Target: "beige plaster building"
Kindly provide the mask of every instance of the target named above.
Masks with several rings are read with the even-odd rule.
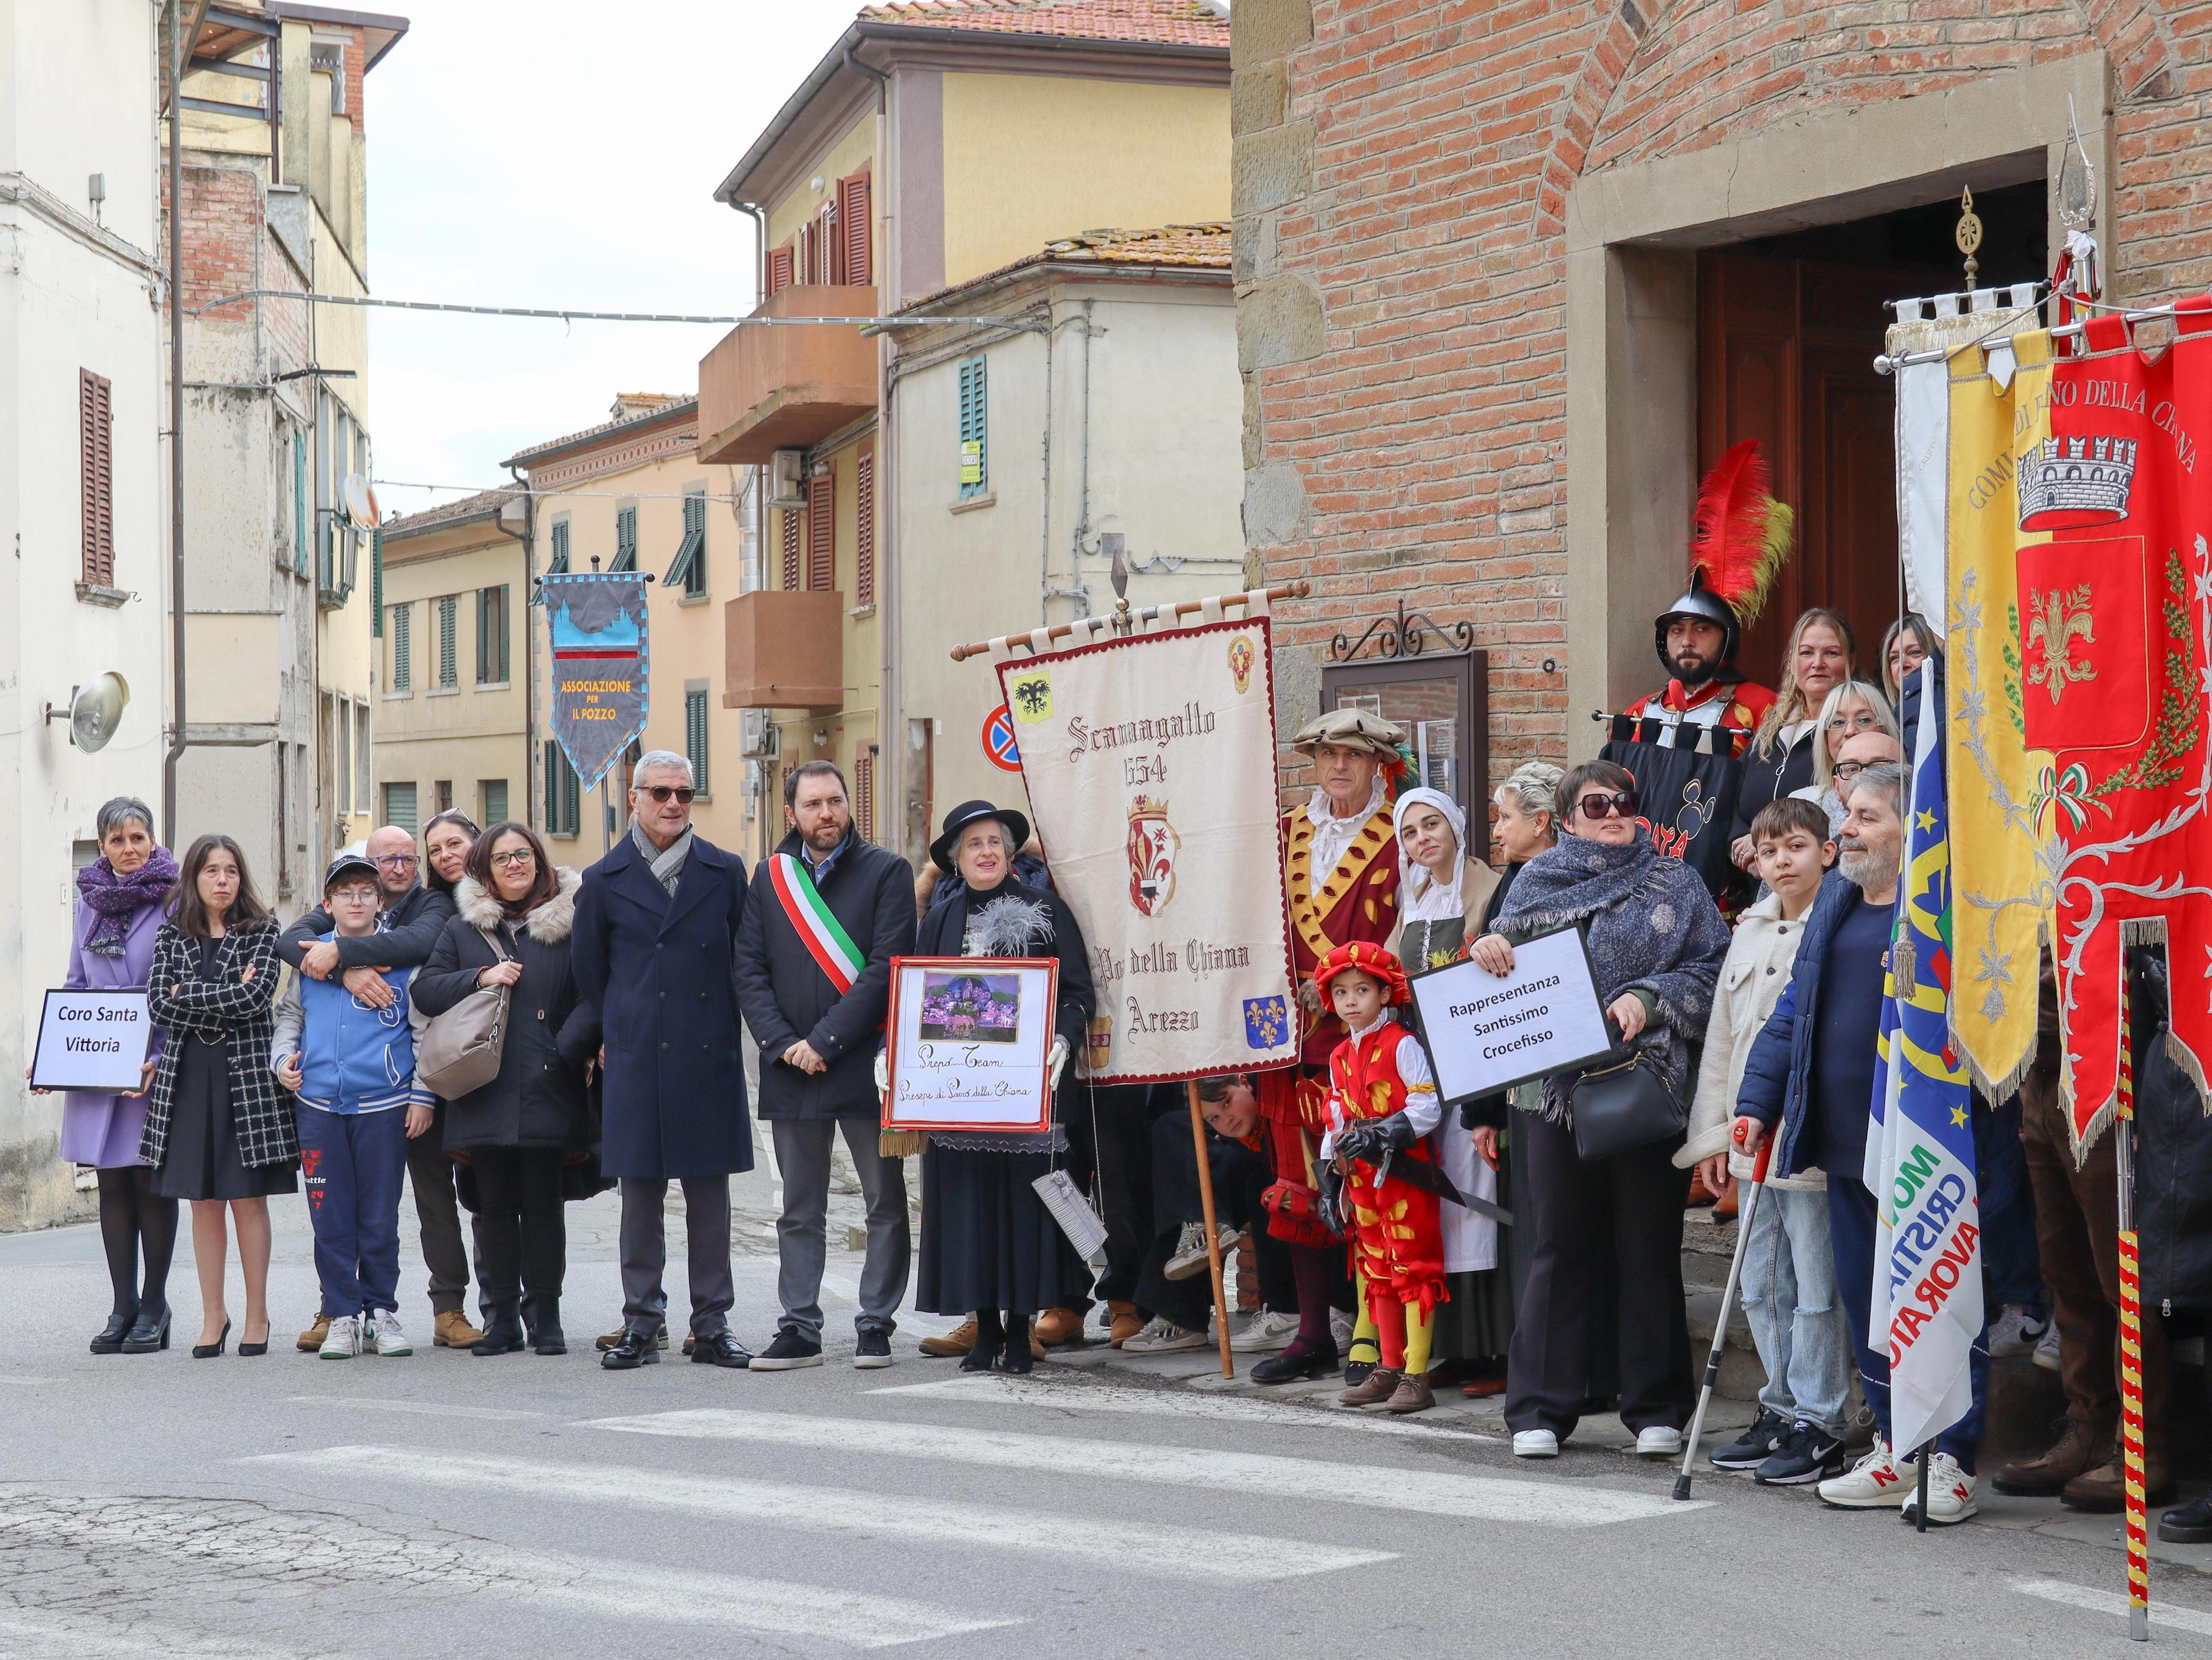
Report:
[[[374,750],[375,820],[416,830],[438,812],[458,806],[481,828],[505,819],[537,820],[532,794],[531,632],[527,625],[530,581],[524,495],[520,491],[492,489],[383,525],[380,685]]]
[[[506,461],[528,485],[529,575],[636,570],[649,575],[647,727],[629,756],[662,748],[689,756],[699,782],[693,821],[709,841],[747,852],[758,812],[739,753],[740,715],[720,703],[724,647],[721,606],[741,590],[741,572],[755,556],[747,469],[702,462],[696,445],[696,400],[673,394],[618,396],[607,423],[523,451]],[[597,859],[625,823],[629,759],[618,762],[588,801],[547,728],[548,695],[542,606],[528,611],[532,654],[532,819],[549,836],[556,860],[581,865]]]

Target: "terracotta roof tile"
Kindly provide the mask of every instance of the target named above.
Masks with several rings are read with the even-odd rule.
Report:
[[[692,394],[636,393],[621,395],[615,403],[615,417],[589,428],[529,447],[502,461],[502,465],[521,463],[584,441],[606,436],[627,426],[659,418],[696,404]]]
[[[862,7],[860,21],[897,25],[1227,48],[1231,30],[1226,8],[1201,0],[887,0]]]
[[[912,313],[943,301],[945,296],[1040,265],[1072,264],[1178,266],[1199,270],[1228,271],[1231,265],[1231,225],[1217,222],[1141,229],[1109,228],[1087,231],[1049,243],[1041,251],[908,303],[901,312]]]
[[[495,489],[478,492],[441,503],[413,514],[386,520],[381,527],[386,536],[423,531],[497,507],[520,496],[521,492],[510,489]]]

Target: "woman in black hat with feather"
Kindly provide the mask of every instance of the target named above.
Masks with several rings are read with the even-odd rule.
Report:
[[[1030,1318],[1041,1309],[1081,1304],[1092,1275],[1052,1219],[1032,1185],[1067,1148],[1058,1091],[1050,1132],[931,1132],[923,1156],[921,1236],[915,1307],[926,1312],[973,1315],[978,1333],[963,1369],[1026,1373],[1032,1369]],[[1015,879],[1012,856],[1029,837],[1029,825],[1022,814],[976,800],[953,809],[931,849],[933,862],[960,882],[921,919],[915,949],[917,956],[1055,958],[1060,962],[1053,1067],[1059,1085],[1066,1060],[1084,1041],[1094,998],[1084,941],[1073,915],[1058,894]]]

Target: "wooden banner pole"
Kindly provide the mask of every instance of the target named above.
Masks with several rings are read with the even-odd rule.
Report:
[[[1223,1261],[1218,1239],[1216,1204],[1196,1079],[1186,1082],[1186,1086],[1208,1252],[1215,1319],[1223,1378],[1228,1379],[1235,1377],[1231,1353]]]
[[[1218,602],[1236,603],[1244,597],[1240,593],[1221,596],[1216,600],[1186,600],[1170,606],[1145,607],[1129,614],[1136,622],[1149,622],[1163,616],[1182,617],[1200,611],[1206,605]],[[1270,602],[1283,599],[1308,597],[1311,592],[1310,583],[1302,579],[1267,588],[1264,595]],[[954,646],[950,652],[955,663],[989,651],[989,642]],[[1056,624],[1046,631],[1048,639],[1063,639],[1079,631],[1076,623]],[[1006,637],[1025,641],[1029,636],[1025,632]]]

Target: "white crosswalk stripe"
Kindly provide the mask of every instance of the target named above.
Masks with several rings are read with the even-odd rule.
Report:
[[[1236,1582],[1294,1578],[1395,1560],[1389,1552],[1150,1523],[1128,1523],[1035,1511],[1007,1510],[830,1487],[658,1471],[644,1481],[600,1468],[383,1446],[343,1446],[304,1454],[268,1456],[277,1462],[349,1471],[442,1488],[498,1493],[566,1504],[601,1504],[703,1515],[737,1523],[907,1540],[921,1544],[1037,1552],[1111,1566],[1115,1571]]]
[[[2114,1622],[2112,1631],[2117,1635],[2130,1608],[2125,1594],[2049,1579],[2023,1579],[2012,1582],[2012,1589],[2017,1592],[2092,1613],[2111,1616]],[[2154,1635],[2164,1631],[2182,1631],[2202,1636],[2212,1636],[2212,1614],[2154,1601],[2149,1612]]]
[[[349,1413],[368,1411],[489,1421],[519,1421],[540,1420],[547,1414],[529,1410],[483,1408],[392,1397],[300,1395],[288,1398],[287,1403],[316,1407]]]
[[[1686,1514],[1710,1505],[1595,1487],[1589,1483],[1467,1475],[1269,1455],[1081,1439],[918,1424],[707,1408],[588,1420],[586,1426],[620,1432],[806,1448],[842,1454],[872,1454],[963,1464],[1199,1487],[1214,1492],[1271,1496],[1296,1493],[1325,1501],[1474,1520],[1565,1529]]]
[[[884,1395],[975,1401],[1064,1411],[1152,1415],[1316,1431],[1376,1434],[1415,1439],[1498,1443],[1499,1437],[1429,1423],[1348,1410],[1304,1407],[1177,1389],[1157,1389],[1059,1382],[1043,1383],[987,1372],[924,1383],[881,1387],[867,1392]]]

